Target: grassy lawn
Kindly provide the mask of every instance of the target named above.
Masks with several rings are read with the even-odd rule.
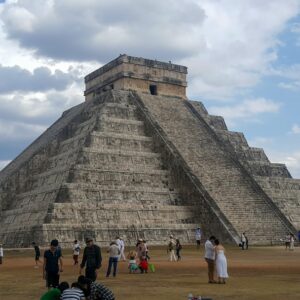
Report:
[[[296,247],[294,251],[285,251],[283,247],[257,247],[251,248],[247,251],[243,251],[236,247],[227,247],[228,268],[230,277],[225,285],[207,284],[207,273],[206,264],[203,258],[203,247],[198,251],[193,246],[184,246],[182,253],[183,260],[179,262],[168,262],[165,247],[150,247],[151,262],[155,264],[156,272],[145,274],[128,274],[127,263],[119,262],[119,271],[116,278],[104,278],[108,260],[103,247],[102,249],[103,263],[98,280],[112,289],[117,299],[122,300],[148,300],[152,299],[161,300],[186,300],[189,293],[210,297],[214,300],[228,299],[275,300],[293,300],[300,299],[300,247]],[[0,266],[0,300],[29,300],[38,299],[46,291],[45,282],[42,278],[42,267],[34,269],[34,250],[5,250],[4,264]],[[65,249],[63,253],[64,257],[64,271],[60,279],[71,283],[76,280],[79,268],[72,265],[71,251]]]

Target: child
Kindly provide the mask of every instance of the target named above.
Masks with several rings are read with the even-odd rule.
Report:
[[[77,265],[78,263],[78,259],[80,252],[80,245],[77,240],[74,240],[73,251],[73,257],[74,265]]]
[[[129,257],[129,263],[128,267],[129,269],[129,273],[135,273],[139,268],[137,264],[136,263],[136,253],[133,251],[132,250],[129,254],[128,259]]]
[[[40,250],[38,245],[34,242],[32,242],[32,246],[34,247],[35,253],[35,268],[38,268],[38,263],[41,263],[40,259],[39,261],[40,255]]]
[[[147,259],[144,255],[141,259],[139,266],[139,268],[142,274],[143,273],[148,273],[148,264]]]
[[[176,251],[177,261],[181,260],[180,252],[182,248],[182,244],[181,246],[179,239],[176,239]]]

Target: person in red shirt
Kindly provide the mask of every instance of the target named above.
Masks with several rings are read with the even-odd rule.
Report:
[[[142,274],[143,273],[148,273],[148,262],[145,256],[143,256],[139,264],[139,268]]]

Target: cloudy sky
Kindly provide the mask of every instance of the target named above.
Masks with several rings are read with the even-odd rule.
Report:
[[[271,161],[286,163],[293,176],[300,179],[300,0],[94,0],[0,0],[0,169],[6,165],[58,118],[64,110],[83,101],[83,76],[123,53],[182,64],[188,66],[188,95],[190,99],[203,101],[210,113],[224,116],[230,130],[243,132],[251,146],[264,148]]]

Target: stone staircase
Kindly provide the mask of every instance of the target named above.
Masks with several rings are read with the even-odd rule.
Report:
[[[255,183],[253,179],[229,152],[225,149],[204,120],[201,120],[201,115],[196,115],[186,102],[181,99],[141,94],[136,95],[157,122],[169,140],[174,145],[194,174],[199,180],[207,192],[217,204],[226,217],[230,222],[238,233],[246,231],[251,243],[261,244],[271,242],[275,242],[285,235],[287,231],[294,229],[285,217],[281,215],[277,207],[270,200],[261,188]],[[219,118],[218,122],[219,126],[223,125]]]

